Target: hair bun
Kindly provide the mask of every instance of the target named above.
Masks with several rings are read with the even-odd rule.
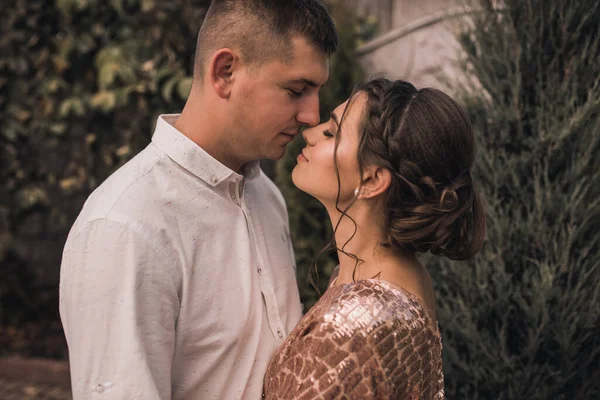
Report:
[[[400,204],[391,205],[392,199],[388,199],[388,208],[390,212],[387,219],[388,229],[387,245],[395,248],[402,252],[429,252],[456,260],[462,260],[470,258],[479,249],[483,237],[477,233],[484,228],[481,226],[483,211],[479,199],[472,186],[470,173],[463,173],[448,186],[440,190],[436,190],[431,177],[424,177],[419,180],[420,186],[403,180],[396,181],[401,185],[405,187],[404,194],[407,189],[414,190],[412,200],[405,197]]]
[[[441,91],[431,88],[417,89],[409,83],[399,80],[375,79],[360,88],[367,96],[366,111],[360,125],[359,166],[377,165],[391,171],[393,179],[386,194],[383,231],[386,236],[386,245],[402,253],[430,252],[454,259],[467,259],[476,253],[482,245],[485,233],[485,219],[481,203],[473,187],[470,169],[475,159],[475,142],[472,128],[468,117],[462,108],[450,97]]]

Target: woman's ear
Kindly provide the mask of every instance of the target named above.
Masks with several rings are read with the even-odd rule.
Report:
[[[385,192],[389,187],[392,180],[392,176],[390,171],[384,168],[376,166],[370,166],[365,169],[363,177],[363,183],[358,194],[358,198],[367,199],[374,198]]]
[[[239,59],[234,51],[227,48],[223,48],[216,52],[211,59],[209,64],[208,75],[209,82],[219,97],[225,99],[229,98],[231,91],[231,87],[233,83],[233,70],[238,67]]]

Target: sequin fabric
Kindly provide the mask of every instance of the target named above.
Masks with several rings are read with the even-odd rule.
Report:
[[[441,351],[442,345],[437,323],[412,294],[387,282],[372,280],[363,280],[355,283],[332,286],[301,320],[272,359],[266,373],[263,398],[270,399],[428,399],[444,399]]]

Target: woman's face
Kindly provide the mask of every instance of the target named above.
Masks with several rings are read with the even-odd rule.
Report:
[[[349,102],[348,100],[339,106],[333,111],[329,120],[323,124],[304,130],[303,136],[307,144],[298,157],[298,163],[292,172],[292,180],[299,189],[311,195],[320,201],[326,206],[335,206],[336,199],[338,194],[338,179],[336,175],[334,163],[334,151],[340,176],[340,204],[341,208],[353,199],[355,189],[360,185],[360,177],[357,159],[357,153],[360,136],[358,130],[360,121],[367,97],[359,93]],[[339,142],[336,153],[335,151],[336,135]],[[346,109],[343,121],[341,119]],[[339,121],[342,125],[340,130]]]

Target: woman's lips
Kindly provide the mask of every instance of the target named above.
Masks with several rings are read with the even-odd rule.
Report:
[[[297,158],[298,161],[301,162],[308,162],[308,160],[304,155],[303,153],[300,153]]]

